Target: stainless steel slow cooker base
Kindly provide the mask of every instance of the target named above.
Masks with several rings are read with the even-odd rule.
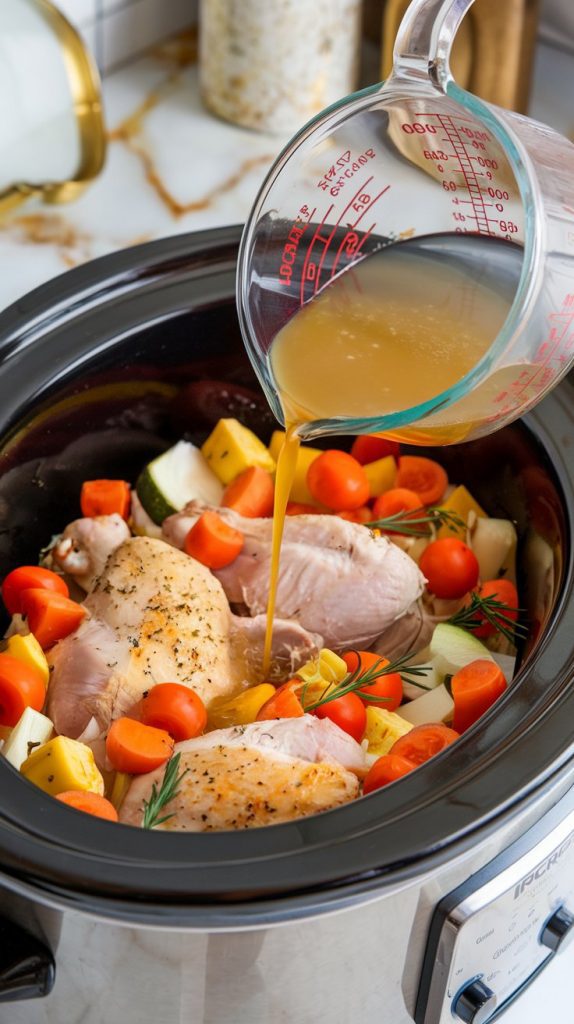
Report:
[[[147,1020],[163,1024],[268,1024],[276,1019],[284,1024],[350,1024],[354,1021],[409,1024],[414,1020],[431,917],[439,900],[473,875],[479,887],[481,869],[532,828],[534,844],[543,840],[548,824],[544,816],[553,808],[553,823],[567,811],[574,815],[574,792],[565,778],[481,844],[428,875],[385,891],[342,897],[341,907],[326,914],[290,918],[289,908],[263,907],[249,929],[234,932],[223,911],[209,926],[170,930],[168,921],[137,929],[116,921],[106,921],[69,909],[62,913],[36,901],[50,898],[33,891],[4,894],[4,909],[36,933],[50,939],[57,956],[57,982],[47,998],[0,1006],[1,1024],[54,1024],[58,1022],[90,1024],[139,1024]],[[488,909],[487,920],[497,928],[496,945],[483,959],[485,974],[500,966],[501,958],[491,959],[513,936],[510,919],[501,927],[495,906]],[[536,940],[535,936],[510,963],[523,979],[534,963]],[[431,1021],[453,1020],[449,998],[429,1007]],[[573,860],[562,866],[568,877],[560,877],[561,892],[574,897]],[[515,1006],[522,1024],[529,1024],[527,995]],[[524,895],[525,915],[531,912],[533,901]],[[573,950],[562,954],[574,966]],[[514,878],[520,882],[520,868]]]
[[[14,974],[28,970],[20,994],[50,985],[50,949],[56,960],[55,988],[45,998],[0,1004],[1,1024],[139,1023],[280,1024],[379,1024],[445,1024],[460,996],[436,969],[462,954],[461,989],[472,986],[458,1008],[468,1016],[481,991],[463,971],[474,961],[494,992],[522,987],[547,953],[535,928],[518,922],[545,920],[570,894],[574,869],[566,853],[516,897],[518,938],[502,936],[513,889],[484,908],[488,863],[495,862],[495,878],[503,878],[508,855],[519,884],[531,875],[525,850],[507,850],[532,827],[527,845],[543,851],[567,818],[573,780],[574,658],[571,530],[574,499],[572,384],[566,381],[527,421],[478,444],[443,451],[453,479],[467,481],[493,514],[512,515],[521,535],[521,590],[528,605],[534,639],[512,692],[449,752],[396,786],[333,812],[266,830],[194,836],[151,834],[96,822],[55,803],[0,762],[0,918],[0,999],[15,994]],[[32,560],[50,535],[76,514],[79,483],[88,475],[132,477],[146,459],[186,431],[194,439],[207,431],[187,402],[187,383],[217,377],[233,386],[255,387],[240,341],[234,309],[234,276],[239,230],[227,229],[143,246],[87,265],[33,293],[0,317],[0,576],[21,561]],[[9,964],[10,927],[42,941],[35,957]],[[484,969],[469,952],[469,921],[500,920],[473,949],[485,952]],[[461,921],[455,927],[442,900],[472,877],[470,895],[457,897]],[[257,401],[249,411],[266,431],[273,426]],[[483,1004],[474,1024],[498,1011]],[[461,934],[448,949],[448,935]]]

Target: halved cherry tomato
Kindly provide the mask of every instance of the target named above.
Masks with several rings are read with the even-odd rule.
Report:
[[[390,754],[402,756],[416,765],[420,765],[443,750],[449,745],[459,738],[459,733],[452,729],[440,723],[417,726],[401,737],[394,743],[389,752]]]
[[[21,602],[22,593],[29,589],[44,589],[50,592],[57,593],[65,597],[69,597],[69,590],[63,578],[50,570],[39,566],[22,566],[15,569],[6,576],[2,585],[2,597],[9,614],[13,615],[22,611]]]
[[[363,465],[373,462],[390,455],[398,459],[400,451],[400,446],[398,442],[390,440],[374,435],[359,435],[355,439],[351,448],[351,455],[359,462]]]
[[[307,473],[307,485],[314,499],[331,510],[338,512],[356,509],[366,504],[369,498],[370,490],[368,478],[361,464],[348,453],[338,450],[329,450],[324,452],[311,463]]]
[[[381,756],[370,768],[363,782],[363,794],[366,795],[371,792],[403,777],[417,767],[417,764],[403,756],[394,754],[387,754]]]
[[[23,592],[21,599],[22,611],[27,620],[28,626],[42,648],[46,649],[76,630],[86,615],[86,610],[83,606],[72,600],[57,593],[41,589],[30,589]]]
[[[178,742],[189,739],[199,735],[203,732],[207,723],[207,711],[200,697],[189,687],[176,683],[161,683],[152,687],[141,702],[141,721],[146,725],[167,731]]]
[[[0,725],[7,726],[15,726],[26,709],[30,707],[37,711],[41,711],[46,698],[46,688],[41,673],[31,665],[1,652],[0,657]]]
[[[64,791],[56,795],[56,799],[75,809],[103,819],[118,822],[118,814],[111,802],[104,797],[92,792],[86,791],[78,791],[71,790]]]
[[[419,561],[419,568],[426,578],[429,591],[439,598],[454,599],[462,597],[477,585],[479,574],[479,563],[471,549],[463,542],[456,538],[443,538],[430,543],[423,552]]]
[[[502,578],[483,582],[480,587],[478,593],[481,598],[492,598],[505,604],[505,608],[501,609],[501,613],[505,618],[500,620],[502,624],[508,626],[508,620],[516,622],[519,614],[517,589],[510,580]],[[477,615],[477,620],[481,624],[472,630],[473,635],[481,639],[491,636],[497,631],[494,624]]]
[[[356,692],[366,707],[378,705],[385,710],[394,711],[400,704],[403,697],[403,687],[400,673],[392,673],[377,677],[373,683]],[[349,651],[341,655],[349,671],[354,673],[360,661],[361,672],[366,671],[376,666],[383,669],[389,664],[388,660],[372,652],[362,652]]]
[[[363,738],[366,727],[366,711],[362,701],[355,693],[350,692],[315,709],[312,713],[321,719],[327,718],[360,743]]]
[[[118,771],[133,774],[143,774],[158,768],[172,756],[174,741],[167,731],[146,725],[129,717],[122,717],[112,721],[106,740],[106,754],[113,767]]]
[[[442,466],[434,460],[419,456],[400,456],[397,474],[397,485],[415,491],[423,504],[435,504],[440,501],[448,484],[448,477]]]

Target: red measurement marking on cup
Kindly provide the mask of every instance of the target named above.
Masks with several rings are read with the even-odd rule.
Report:
[[[529,402],[553,383],[556,377],[564,371],[570,362],[574,348],[574,292],[565,296],[561,310],[549,314],[549,329],[547,335],[540,344],[534,356],[534,365],[525,367],[509,387],[494,398],[494,403],[503,407],[498,411],[503,413],[514,409],[526,399],[528,390],[533,391],[528,397]]]
[[[317,292],[320,286],[320,280],[325,259],[336,233],[344,218],[351,210],[359,216],[347,226],[354,233],[357,226],[362,218],[388,190],[390,186],[386,186],[373,196],[367,189],[373,180],[372,175],[362,184],[341,212],[334,225],[324,233],[321,233],[327,218],[333,209],[334,203],[329,207],[315,231],[308,246],[303,265],[300,286],[300,305],[305,303],[305,285],[311,282],[313,294]],[[349,239],[349,231],[345,238],[336,255],[337,262],[344,248],[345,241]],[[322,246],[318,259],[312,259],[314,250],[318,248],[318,244]],[[353,254],[352,246],[348,245],[353,259],[357,256],[359,249],[357,244]],[[369,235],[375,226],[374,223],[369,230]],[[359,244],[364,244],[365,236]]]
[[[477,126],[473,119],[462,116],[453,117],[435,112],[415,113],[420,121],[403,124],[402,129],[408,134],[436,136],[428,141],[429,148],[423,150],[424,158],[433,162],[439,172],[444,174],[441,186],[450,196],[456,233],[468,232],[502,236],[509,240],[518,234],[520,229],[516,222],[504,215],[506,211],[506,203],[513,198],[509,188],[498,188],[496,182],[496,172],[499,168],[498,161],[491,154],[493,141],[489,132]]]

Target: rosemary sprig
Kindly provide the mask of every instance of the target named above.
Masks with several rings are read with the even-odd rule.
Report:
[[[173,817],[173,813],[162,817],[158,817],[164,806],[178,794],[178,787],[182,780],[190,769],[186,769],[178,775],[179,764],[181,755],[177,752],[168,762],[159,791],[153,783],[149,801],[143,800],[144,812],[142,827],[146,829],[151,829],[163,823]]]
[[[408,664],[413,655],[413,651],[386,664],[383,658],[378,659],[369,669],[361,670],[360,655],[356,652],[358,659],[357,667],[351,672],[347,673],[341,681],[335,684],[329,683],[319,698],[307,705],[306,698],[309,682],[302,689],[300,699],[305,712],[314,711],[319,707],[352,692],[361,691],[361,698],[378,704],[387,699],[363,692],[364,688],[374,684],[379,677],[399,672],[403,678],[424,689],[430,689],[421,683],[416,681],[417,677],[424,677],[431,670],[431,666]]]
[[[412,511],[404,510],[384,518],[366,523],[367,527],[373,529],[377,528],[386,532],[397,533],[414,537],[427,537],[431,526],[438,528],[444,525],[454,532],[465,527],[463,520],[453,511],[437,507],[427,507],[421,506],[420,510],[416,509]]]
[[[478,593],[473,593],[469,604],[452,615],[447,621],[448,623],[471,631],[481,626],[485,620],[512,643],[527,636],[528,631],[526,626],[515,621],[509,613],[520,613],[524,609],[514,608],[492,596],[482,597]]]

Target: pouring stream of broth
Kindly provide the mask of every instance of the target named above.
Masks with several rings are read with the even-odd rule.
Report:
[[[269,673],[282,539],[286,509],[294,477],[300,440],[316,420],[378,418],[427,401],[454,385],[473,368],[490,347],[503,325],[514,297],[516,281],[511,276],[501,283],[489,263],[490,252],[499,260],[501,246],[508,246],[514,260],[521,250],[514,244],[467,235],[464,239],[465,260],[450,259],[437,259],[407,244],[392,245],[368,257],[338,277],[296,313],[277,334],[270,351],[271,371],[285,416],[286,437],[277,462],[270,585],[263,667],[265,677]],[[454,419],[451,413],[441,424],[434,415],[428,423],[393,431],[393,438],[419,444],[446,444],[464,438],[470,429],[473,405],[458,402]]]

